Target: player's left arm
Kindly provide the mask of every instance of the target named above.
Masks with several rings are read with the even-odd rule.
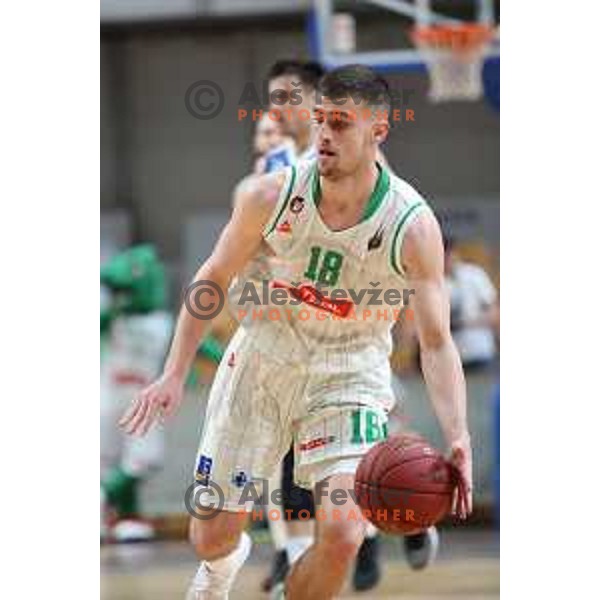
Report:
[[[449,301],[445,280],[442,238],[439,226],[432,213],[426,211],[417,216],[406,232],[401,249],[401,260],[409,288],[415,290],[411,303],[420,349],[422,369],[429,395],[451,453],[451,460],[462,476],[463,492],[455,498],[455,511],[464,518],[472,509],[472,452],[467,420],[465,380],[460,359],[451,335]]]

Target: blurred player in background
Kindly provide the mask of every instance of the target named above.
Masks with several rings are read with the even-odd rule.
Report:
[[[267,112],[257,121],[255,132],[253,145],[254,155],[254,174],[262,174],[272,172],[290,166],[296,162],[296,150],[294,140],[289,136],[285,135],[283,127],[280,121],[270,117]]]
[[[447,296],[443,279],[443,252],[438,224],[424,201],[414,190],[376,161],[378,145],[386,138],[390,124],[381,110],[390,94],[386,82],[366,67],[352,66],[335,70],[322,79],[323,100],[316,118],[318,159],[246,182],[237,190],[233,213],[210,257],[197,272],[195,281],[209,280],[224,290],[256,254],[270,249],[272,283],[288,281],[291,291],[299,291],[294,281],[322,282],[345,289],[367,289],[373,276],[387,289],[416,289],[414,310],[427,389],[468,498],[457,508],[463,518],[471,509],[471,449],[466,417],[465,388],[459,358],[450,335]],[[207,510],[211,519],[192,519],[190,535],[201,563],[188,594],[189,599],[227,598],[234,578],[249,555],[251,542],[239,509],[251,510],[244,493],[247,481],[269,477],[294,437],[296,453],[295,478],[306,487],[335,490],[353,489],[355,470],[363,455],[384,436],[387,414],[394,403],[389,364],[391,321],[368,316],[361,305],[331,305],[326,321],[316,315],[324,307],[305,296],[301,307],[312,319],[258,319],[239,328],[228,348],[212,388],[197,458],[196,482],[206,489],[218,483],[224,502]],[[321,507],[327,518],[319,521],[314,544],[296,560],[279,595],[293,600],[336,597],[364,539],[364,523],[349,516],[360,511],[350,496],[340,507],[328,494],[319,494]],[[120,423],[131,433],[146,434],[160,415],[172,415],[182,401],[184,382],[199,341],[211,324],[183,307],[163,375],[139,394]],[[369,111],[370,118],[352,119],[335,100],[351,98]],[[349,307],[362,315],[360,319],[336,319],[331,315]],[[365,438],[360,433],[360,423],[370,432]],[[334,439],[318,436],[335,431]]]
[[[154,530],[151,524],[141,518],[139,503],[139,489],[141,484],[155,474],[163,464],[164,442],[162,428],[156,427],[145,438],[133,438],[124,434],[117,426],[118,418],[132,397],[150,383],[160,372],[172,333],[173,318],[165,309],[166,297],[166,284],[164,268],[152,245],[143,245],[131,248],[109,260],[101,269],[102,300],[101,313],[101,326],[106,334],[105,355],[101,369],[101,536],[109,540],[122,542],[146,540],[154,537]]]
[[[449,288],[451,307],[451,328],[465,371],[478,370],[490,366],[496,356],[495,333],[495,325],[498,311],[497,294],[495,287],[484,269],[478,265],[461,260],[455,249],[454,241],[449,237],[444,238],[445,253],[445,266],[446,278]]]
[[[273,111],[280,111],[283,133],[293,140],[298,161],[310,160],[316,158],[315,139],[315,132],[312,120],[312,114],[316,97],[316,87],[325,70],[318,63],[293,60],[280,60],[272,65],[267,76],[271,104],[269,108]]]

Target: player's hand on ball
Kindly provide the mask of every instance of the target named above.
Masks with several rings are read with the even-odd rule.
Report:
[[[183,382],[178,379],[163,375],[163,376],[139,392],[128,409],[119,422],[119,426],[130,434],[145,435],[156,420],[164,416],[168,417],[172,415],[180,405],[183,395]]]
[[[452,513],[465,520],[472,510],[472,455],[470,439],[466,437],[458,440],[451,444],[449,461],[456,469],[458,479],[458,483],[454,495]]]

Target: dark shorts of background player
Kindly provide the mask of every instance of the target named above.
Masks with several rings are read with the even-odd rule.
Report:
[[[285,511],[293,511],[290,513],[286,512],[286,518],[306,520],[306,510],[310,514],[310,518],[314,518],[315,512],[314,500],[312,492],[294,484],[294,453],[292,446],[284,458],[282,468],[282,485]],[[299,516],[300,510],[304,512]]]

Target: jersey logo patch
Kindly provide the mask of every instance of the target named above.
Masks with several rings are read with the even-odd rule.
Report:
[[[280,233],[291,233],[292,229],[291,225],[288,221],[284,221],[276,227],[276,231]]]
[[[290,285],[282,281],[277,280],[273,280],[272,284],[273,288],[280,288],[285,289],[289,292],[291,296],[309,305],[333,314],[341,318],[346,318],[353,308],[353,302],[348,300],[330,298],[322,294],[319,289],[309,284],[301,284],[298,286]]]
[[[369,239],[367,247],[368,251],[376,249],[380,247],[382,243],[384,227],[380,226],[372,237]]]
[[[292,213],[297,214],[301,212],[304,208],[304,205],[305,199],[299,196],[296,196],[291,200],[290,205],[290,209]]]

